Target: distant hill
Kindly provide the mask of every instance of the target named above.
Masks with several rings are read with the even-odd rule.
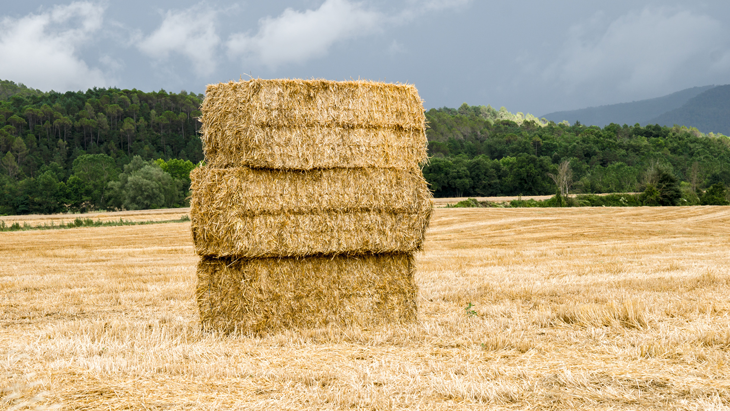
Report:
[[[690,88],[661,97],[633,102],[601,106],[569,111],[563,111],[546,114],[542,117],[555,122],[566,120],[573,124],[577,121],[585,125],[594,125],[602,127],[612,123],[633,125],[639,123],[643,125],[656,123],[652,120],[658,118],[666,113],[679,109],[692,99],[716,87],[713,85],[708,86]],[[681,124],[689,126],[694,126],[703,131],[700,127],[694,124]]]
[[[704,133],[714,132],[726,135],[730,135],[730,85],[725,85],[712,88],[692,98],[680,107],[662,114],[648,121],[649,124],[658,124],[667,126],[671,126],[675,124],[695,127]]]
[[[16,84],[15,82],[7,80],[0,80],[0,100],[7,100],[14,95],[19,95],[26,96],[35,95],[39,96],[44,94],[42,91],[30,88],[21,83]]]

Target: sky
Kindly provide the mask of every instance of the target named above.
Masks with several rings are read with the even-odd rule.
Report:
[[[694,86],[730,84],[730,2],[723,0],[694,1],[584,0],[277,0],[261,1],[195,0],[55,1],[26,0],[5,3],[0,12],[0,78],[46,91],[74,91],[97,87],[203,93],[207,84],[253,78],[323,78],[335,80],[364,79],[415,84],[426,108],[457,107],[464,103],[491,106],[540,116],[551,112],[654,98]]]

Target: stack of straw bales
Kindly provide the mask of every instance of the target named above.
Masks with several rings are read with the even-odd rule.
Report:
[[[431,212],[431,195],[418,165],[426,159],[425,118],[421,101],[414,86],[359,81],[339,82],[319,80],[253,80],[208,86],[202,108],[203,142],[207,165],[196,169],[191,175],[193,195],[191,202],[192,233],[196,250],[202,257],[198,267],[197,301],[204,326],[226,332],[237,330],[256,333],[284,328],[316,327],[330,324],[367,326],[388,322],[413,321],[416,315],[416,295],[413,253],[421,248]]]

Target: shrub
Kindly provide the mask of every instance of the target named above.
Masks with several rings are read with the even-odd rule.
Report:
[[[469,198],[465,200],[463,200],[453,205],[447,205],[447,207],[452,208],[465,208],[478,207],[482,207],[482,206],[479,201],[473,198]]]
[[[722,182],[718,182],[714,184],[701,196],[700,201],[702,205],[729,205],[730,201],[728,201],[728,190]]]

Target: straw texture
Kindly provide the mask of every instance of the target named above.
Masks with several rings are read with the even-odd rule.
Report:
[[[226,332],[258,333],[293,328],[310,328],[331,325],[352,325],[367,326],[385,323],[400,323],[416,321],[416,288],[413,280],[414,260],[411,254],[386,254],[351,257],[266,258],[233,260],[226,259],[202,258],[198,266],[198,282],[196,295],[202,322],[205,328]]]
[[[365,128],[313,126],[305,127],[271,128],[256,126],[240,127],[221,129],[216,133],[209,132],[203,135],[205,156],[209,165],[216,167],[248,166],[258,168],[305,170],[321,168],[349,168],[370,167],[418,170],[419,165],[426,160],[426,139],[423,130],[410,130],[391,128]]]
[[[200,256],[196,297],[203,327],[228,333],[236,331],[255,334],[283,329],[357,325],[363,326],[414,321],[417,315],[413,252],[421,249],[432,210],[432,197],[419,166],[427,159],[424,108],[414,86],[358,81],[340,82],[321,80],[253,80],[209,85],[201,108],[202,136],[206,165],[191,172],[191,222],[195,250]]]
[[[242,168],[220,169],[202,167],[191,174],[194,195],[191,201],[191,215],[194,244],[198,255],[221,257],[287,257],[323,254],[345,254],[411,252],[421,248],[432,208],[431,195],[421,175],[407,171],[388,169],[340,169],[288,172]]]
[[[269,213],[309,213],[324,210],[387,210],[397,212],[426,213],[431,207],[431,194],[421,173],[390,169],[334,169],[303,171],[264,170],[241,167],[225,169],[201,166],[191,172],[191,188],[195,194],[191,201],[191,213],[194,219],[200,214],[225,212],[235,215],[253,215]]]
[[[414,169],[427,158],[426,147],[425,118],[422,102],[414,86],[360,81],[341,82],[322,80],[254,80],[224,83],[208,86],[202,108],[202,138],[207,163],[216,167],[238,166],[307,170],[316,168],[355,167],[369,167]]]

